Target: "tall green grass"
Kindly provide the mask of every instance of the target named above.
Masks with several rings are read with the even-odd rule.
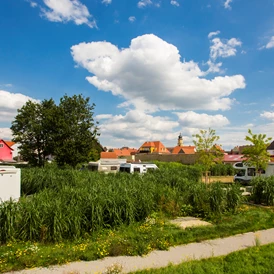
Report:
[[[190,207],[189,213],[196,216],[208,216],[214,214],[221,214],[227,211],[235,211],[240,201],[239,189],[233,188],[224,189],[218,184],[206,185],[198,181],[198,172],[192,167],[179,167],[163,168],[155,172],[142,175],[121,173],[115,174],[104,174],[96,172],[80,171],[70,169],[62,170],[50,167],[42,169],[34,168],[22,170],[22,197],[18,203],[10,201],[0,204],[0,242],[4,243],[13,240],[52,242],[57,242],[67,239],[77,239],[102,228],[108,228],[143,220],[153,212],[161,211],[168,215],[173,216],[183,215],[183,209],[186,204]]]
[[[259,176],[261,177],[255,177],[252,181],[251,183],[253,187],[252,196],[251,198],[253,199],[255,203],[259,204],[263,204],[273,206],[274,204],[274,176],[267,177],[263,177]]]

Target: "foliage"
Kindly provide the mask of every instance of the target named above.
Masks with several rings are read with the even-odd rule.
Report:
[[[20,153],[24,160],[29,162],[30,164],[38,166],[43,166],[46,160],[47,156],[54,153],[54,144],[53,135],[55,134],[56,128],[55,120],[56,118],[56,106],[53,100],[51,99],[49,100],[45,100],[40,103],[31,101],[28,101],[22,108],[18,110],[18,113],[13,122],[11,128],[13,136],[14,136],[13,141],[20,144],[19,149],[20,149]]]
[[[189,166],[190,174],[187,167],[172,169],[162,169],[144,175],[123,173],[113,174],[108,174],[70,169],[61,169],[50,165],[42,169],[34,168],[22,170],[22,188],[23,196],[18,203],[7,202],[0,205],[0,220],[2,225],[0,242],[6,242],[12,239],[48,242],[56,242],[64,240],[81,238],[87,233],[110,227],[115,227],[122,224],[129,224],[143,220],[153,212],[161,212],[169,216],[179,216],[184,214],[183,210],[186,205],[191,205],[191,213],[195,216],[206,217],[230,211],[235,211],[240,203],[229,204],[225,194],[230,193],[231,187],[225,191],[221,185],[217,184],[206,185],[200,182],[196,182],[189,179],[194,169]],[[214,192],[214,202],[211,197]],[[241,195],[236,197],[241,201]],[[239,188],[234,190],[240,192]]]
[[[243,154],[246,159],[244,162],[248,165],[250,166],[254,166],[256,170],[256,173],[259,173],[260,169],[266,169],[268,163],[270,159],[270,155],[267,151],[267,148],[272,138],[270,137],[266,137],[266,134],[253,134],[251,130],[249,128],[248,132],[250,136],[245,136],[245,140],[250,142],[253,144],[243,149]]]
[[[235,171],[236,171],[231,164],[228,164],[218,163],[213,166],[211,166],[210,171],[210,175],[213,176],[231,176],[235,175]]]
[[[147,218],[141,222],[128,225],[122,225],[113,229],[102,229],[85,235],[80,239],[52,243],[13,241],[9,241],[6,245],[0,245],[0,273],[20,269],[60,264],[64,264],[68,262],[80,260],[94,260],[108,256],[128,255],[129,256],[146,254],[155,249],[162,250],[167,250],[170,246],[195,242],[199,242],[204,240],[229,236],[241,233],[274,227],[274,214],[273,210],[255,207],[250,207],[245,205],[240,207],[237,214],[225,214],[210,219],[214,226],[188,228],[184,230],[172,225],[159,214],[154,212]]]
[[[215,130],[214,130],[210,128],[207,130],[200,130],[200,133],[198,134],[193,135],[193,137],[197,139],[192,141],[196,147],[196,150],[198,154],[198,158],[197,162],[201,164],[204,168],[204,170],[207,176],[207,174],[211,167],[215,165],[215,163],[221,160],[223,156],[223,154],[219,146],[215,143],[219,140],[219,136],[217,136]]]
[[[94,121],[93,116],[94,104],[89,105],[89,98],[85,98],[81,95],[69,97],[66,95],[61,98],[58,107],[52,99],[42,101],[41,103],[29,101],[20,109],[12,124],[11,128],[13,136],[13,141],[20,144],[20,152],[24,160],[35,166],[44,166],[46,159],[50,156],[54,155],[59,166],[69,165],[75,167],[77,164],[98,158],[98,153],[101,149],[96,138],[98,129]]]
[[[256,204],[264,204],[272,206],[274,205],[274,176],[269,176],[271,177],[255,177],[251,182],[251,183],[253,187],[252,194],[252,198]]]
[[[56,136],[56,160],[59,166],[63,166],[67,164],[74,167],[79,163],[90,161],[92,149],[94,149],[93,143],[95,142],[97,135],[97,128],[94,122],[93,116],[94,104],[90,105],[89,102],[89,98],[83,98],[81,95],[69,97],[65,95],[65,96],[61,98],[57,113],[58,119],[57,125],[58,129]]]

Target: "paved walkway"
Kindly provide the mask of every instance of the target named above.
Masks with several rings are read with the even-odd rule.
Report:
[[[86,262],[75,262],[60,266],[55,266],[47,268],[39,268],[14,272],[12,274],[68,274],[72,272],[83,274],[90,273],[101,273],[109,266],[113,264],[118,263],[123,266],[123,273],[126,273],[142,269],[164,267],[171,263],[174,264],[178,264],[184,261],[196,259],[208,258],[214,256],[219,256],[226,255],[232,252],[248,248],[254,246],[259,242],[262,245],[270,243],[274,243],[274,228],[271,229],[258,231],[254,233],[252,232],[220,239],[210,240],[198,243],[194,243],[173,247],[166,251],[155,251],[143,257],[138,256],[132,257],[125,256],[115,257],[108,257],[101,260]]]

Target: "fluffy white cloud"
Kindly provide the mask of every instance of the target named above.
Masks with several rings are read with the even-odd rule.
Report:
[[[225,117],[222,115],[210,115],[203,113],[202,114],[196,113],[192,111],[188,111],[188,112],[179,113],[179,112],[176,113],[179,119],[180,124],[185,127],[200,128],[210,128],[208,127],[216,128],[223,127],[229,124],[229,120]]]
[[[231,5],[232,1],[233,0],[226,0],[224,3],[224,7],[227,9],[231,9],[230,3]]]
[[[102,3],[107,5],[112,3],[112,0],[102,0]]]
[[[0,99],[1,97],[0,104],[0,122],[11,122],[14,118],[17,112],[17,109],[21,108],[25,103],[29,100],[36,102],[40,102],[39,101],[32,98],[19,93],[11,93],[7,91],[1,90],[0,91]]]
[[[137,5],[140,9],[141,8],[145,7],[149,5],[152,5],[153,4],[151,0],[140,0]]]
[[[221,40],[221,39],[217,37],[211,40],[210,53],[210,57],[214,60],[215,60],[219,57],[226,58],[226,57],[235,56],[237,52],[236,46],[237,47],[238,47],[242,45],[242,42],[238,39],[234,38],[228,39],[230,40],[224,39]]]
[[[87,24],[90,28],[96,27],[96,22],[93,18],[92,20],[92,15],[89,13],[88,8],[84,5],[78,0],[43,0],[45,5],[46,5],[46,8],[41,8],[42,13],[49,21],[58,22],[65,22],[72,21],[77,25]]]
[[[171,2],[171,5],[177,6],[181,6],[180,5],[177,1],[173,0],[171,0],[170,4]]]
[[[129,21],[133,23],[135,20],[136,22],[136,17],[134,16],[130,16],[128,19]]]
[[[220,34],[220,31],[219,30],[215,32],[210,32],[208,35],[209,40],[211,37],[212,39],[212,37]]]
[[[10,129],[11,128],[0,128],[0,139],[9,140],[13,139],[12,138],[12,133]]]
[[[36,2],[29,0],[24,0],[29,3],[32,8],[36,8],[38,5]]]
[[[135,145],[143,142],[149,140],[159,140],[164,141],[169,134],[174,134],[174,128],[180,125],[177,121],[173,121],[166,117],[155,116],[149,115],[137,110],[131,110],[124,115],[115,115],[105,114],[96,116],[95,119],[99,121],[99,125],[101,136],[105,140],[110,139],[106,145],[109,146],[115,146],[116,143],[123,143],[128,145],[131,143]]]
[[[263,112],[262,114],[260,114],[261,117],[274,121],[274,112],[265,112],[267,111]]]
[[[116,96],[121,96],[126,99],[125,106],[133,105],[137,108],[152,112],[158,109],[167,110],[178,110],[182,109],[187,110],[204,109],[208,110],[229,109],[234,100],[228,97],[237,89],[245,88],[245,78],[241,75],[227,76],[210,79],[202,78],[206,73],[199,68],[198,64],[193,61],[185,62],[180,61],[181,57],[177,48],[156,36],[152,34],[147,34],[136,38],[132,40],[129,48],[119,49],[114,45],[108,42],[101,42],[81,43],[71,47],[71,51],[74,61],[80,66],[85,68],[95,76],[87,77],[89,82],[100,90],[107,92],[109,91]]]
[[[221,69],[222,65],[222,62],[216,63],[214,61],[210,60],[208,60],[206,64],[207,64],[209,68],[208,69],[206,72],[207,73],[221,73],[225,72]]]
[[[272,36],[270,40],[266,45],[265,48],[270,49],[270,48],[274,48],[274,36]]]

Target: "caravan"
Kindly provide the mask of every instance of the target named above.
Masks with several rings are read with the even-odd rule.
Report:
[[[237,171],[236,175],[234,176],[234,180],[235,182],[239,182],[245,184],[249,183],[255,175],[256,176],[257,176],[256,171],[257,170],[253,167],[248,166],[244,163],[242,162],[238,162],[233,165],[233,166]],[[273,176],[274,176],[274,162],[269,162],[267,166],[266,170],[261,170],[261,171],[260,175],[264,177]]]
[[[155,170],[159,168],[155,165],[157,164],[147,163],[125,163],[120,165],[120,172],[135,173],[142,173],[140,174],[146,173],[151,170]]]

